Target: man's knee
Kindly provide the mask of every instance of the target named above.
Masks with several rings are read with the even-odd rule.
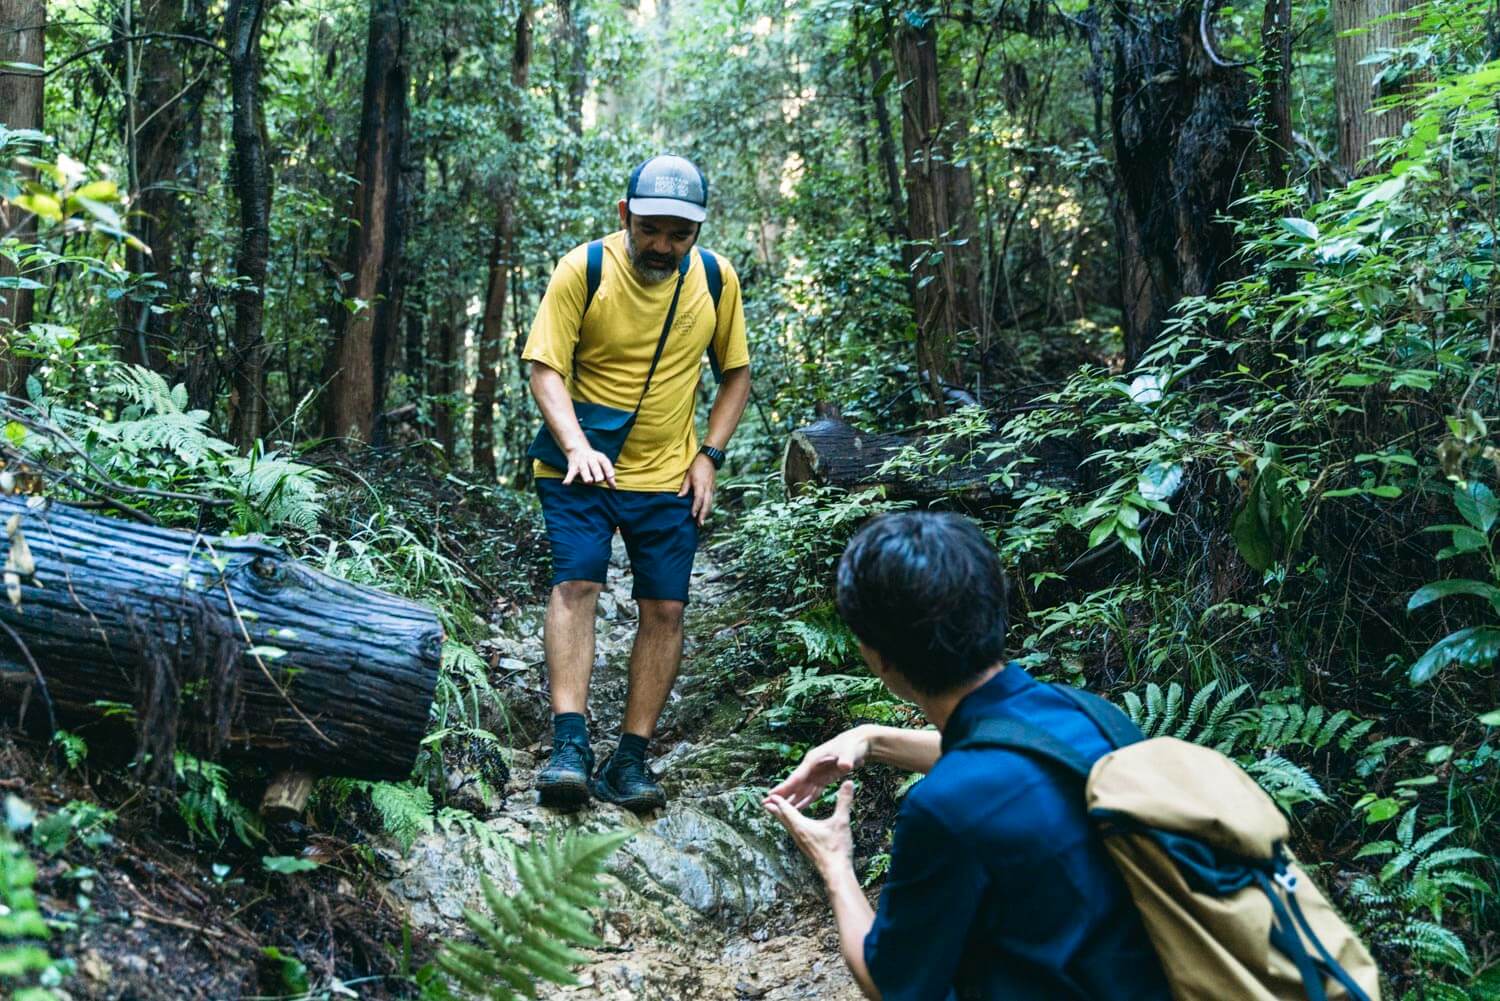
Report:
[[[680,601],[656,599],[641,599],[638,603],[639,607],[640,625],[641,630],[680,631],[683,623],[685,603]]]
[[[602,584],[589,580],[569,580],[556,583],[553,589],[553,599],[562,607],[570,611],[587,611],[593,608],[602,589]]]

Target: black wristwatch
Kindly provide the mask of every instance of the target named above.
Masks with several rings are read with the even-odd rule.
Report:
[[[699,452],[709,458],[716,470],[720,469],[727,457],[725,451],[705,443],[700,446]]]

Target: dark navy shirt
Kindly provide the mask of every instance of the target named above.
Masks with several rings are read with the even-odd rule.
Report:
[[[942,736],[943,753],[931,772],[908,792],[896,822],[890,866],[873,926],[864,943],[865,960],[884,1001],[942,1001],[956,996],[1024,1001],[1165,1001],[1170,997],[1155,954],[1122,881],[1086,816],[1083,790],[1077,778],[1014,750],[980,747],[950,750],[985,717],[1011,716],[1041,727],[1094,760],[1111,749],[1102,733],[1065,697],[1012,663],[959,703]]]

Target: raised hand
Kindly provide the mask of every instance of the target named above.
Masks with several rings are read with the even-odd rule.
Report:
[[[853,728],[808,751],[803,760],[789,776],[770,791],[764,803],[769,810],[772,798],[780,798],[796,809],[804,809],[829,787],[863,764],[869,752],[869,740],[862,728]]]
[[[799,849],[826,879],[833,873],[849,867],[852,863],[853,849],[851,827],[851,806],[854,789],[852,781],[845,781],[839,789],[833,814],[825,820],[813,820],[802,814],[796,806],[773,792],[765,802],[765,809],[787,829]]]

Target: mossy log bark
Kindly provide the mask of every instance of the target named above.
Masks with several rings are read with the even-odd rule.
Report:
[[[139,759],[167,769],[177,745],[208,756],[220,753],[340,775],[385,779],[409,776],[428,722],[440,664],[442,632],[434,611],[415,602],[329,577],[257,541],[216,538],[115,520],[35,498],[0,497],[0,524],[16,516],[35,571],[21,578],[19,606],[0,598],[0,703],[25,704],[28,716],[51,714],[56,725],[78,726],[122,705],[133,707]]]

